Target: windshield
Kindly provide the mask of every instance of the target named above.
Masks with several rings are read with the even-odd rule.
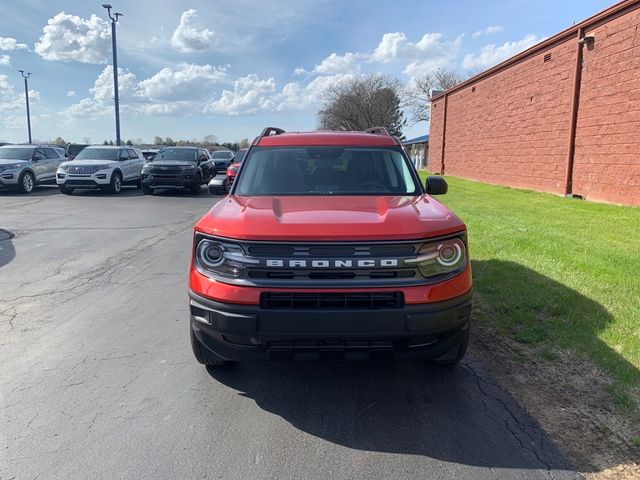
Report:
[[[211,154],[212,159],[230,159],[233,155],[231,151],[216,151]]]
[[[307,147],[309,148],[254,148],[246,160],[234,193],[238,195],[264,196],[279,195],[419,195],[421,191],[408,162],[399,150],[375,148]]]
[[[66,152],[68,156],[75,155],[82,151],[83,149],[87,147],[87,145],[77,144],[72,144],[67,147],[67,152]]]
[[[91,160],[106,160],[115,161],[118,159],[119,149],[95,148],[85,148],[76,156],[74,160],[90,159]]]
[[[0,147],[0,159],[25,160],[30,160],[33,152],[33,148],[6,147]]]
[[[158,152],[153,159],[154,162],[163,161],[181,161],[196,162],[198,150],[192,149],[163,149]]]
[[[239,164],[240,163],[244,160],[245,156],[246,156],[247,150],[241,150],[237,152],[235,159],[235,163]]]

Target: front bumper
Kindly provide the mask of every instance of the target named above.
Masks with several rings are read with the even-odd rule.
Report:
[[[142,186],[150,188],[191,188],[196,182],[197,177],[193,174],[183,175],[161,175],[163,176],[148,174],[143,174],[142,179]]]
[[[0,172],[0,188],[9,188],[14,187],[18,184],[18,180],[21,172],[13,170],[9,172],[7,171]]]
[[[285,361],[308,361],[329,360],[334,361],[390,359],[405,360],[438,358],[455,346],[468,328],[471,308],[471,291],[454,299],[432,303],[406,305],[402,308],[338,310],[286,310],[264,309],[257,305],[244,305],[216,302],[190,291],[191,327],[200,343],[215,356],[225,360],[246,361],[280,360]]]
[[[97,188],[109,186],[111,179],[111,172],[100,171],[100,172],[93,174],[69,174],[59,171],[56,175],[56,181],[57,185],[63,185],[68,187],[81,188]]]

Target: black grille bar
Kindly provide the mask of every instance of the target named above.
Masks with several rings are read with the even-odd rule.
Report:
[[[404,296],[402,292],[342,292],[338,293],[298,292],[262,292],[260,302],[262,309],[307,310],[366,310],[404,308]]]

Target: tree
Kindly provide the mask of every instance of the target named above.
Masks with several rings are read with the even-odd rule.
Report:
[[[432,94],[434,90],[441,91],[445,91],[462,82],[466,78],[456,72],[442,69],[439,69],[433,72],[424,74],[414,79],[413,85],[408,91],[407,95],[411,113],[411,119],[414,124],[423,121],[429,121],[430,117]]]
[[[127,139],[126,145],[131,146],[135,145],[134,144],[130,138],[128,141]]]
[[[327,130],[364,130],[371,127],[382,126],[387,128],[392,135],[402,137],[402,129],[406,124],[402,110],[404,102],[405,92],[403,84],[397,79],[388,75],[376,74],[358,76],[350,80],[332,84],[326,89],[324,104],[318,113],[319,121],[319,128]]]
[[[247,138],[243,138],[239,143],[239,147],[241,148],[245,148],[249,147],[249,139]]]
[[[154,145],[162,145],[164,144],[164,140],[159,136],[155,136],[153,142]]]
[[[83,140],[82,140],[84,144],[91,144],[91,140],[90,137],[85,137],[87,136],[83,137]]]
[[[109,145],[109,142],[105,139],[103,143],[103,145]]]
[[[201,143],[208,145],[214,145],[217,143],[218,139],[215,135],[211,134],[207,135],[206,134],[203,138],[203,142]]]
[[[67,142],[63,139],[60,137],[58,137],[52,142],[56,145],[62,146],[66,146],[67,144]]]
[[[170,137],[166,137],[164,141],[164,145],[167,146],[176,146],[176,142]]]

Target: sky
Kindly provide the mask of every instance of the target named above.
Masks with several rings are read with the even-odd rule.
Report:
[[[156,0],[152,1],[110,0],[115,11],[124,13],[117,25],[122,140],[149,142],[156,136],[198,140],[213,134],[221,143],[255,137],[266,125],[293,131],[314,130],[317,126],[317,114],[326,86],[368,73],[392,74],[408,85],[416,78],[439,68],[458,71],[462,76],[481,71],[610,6],[612,0],[515,0],[493,1],[367,0],[232,0]],[[3,17],[0,28],[0,141],[27,142],[24,84],[18,69],[33,73],[29,81],[33,138],[46,141],[61,137],[69,142],[99,142],[115,139],[111,27],[100,1],[76,0],[0,0]],[[428,123],[408,124],[403,133],[408,138],[428,133]]]

